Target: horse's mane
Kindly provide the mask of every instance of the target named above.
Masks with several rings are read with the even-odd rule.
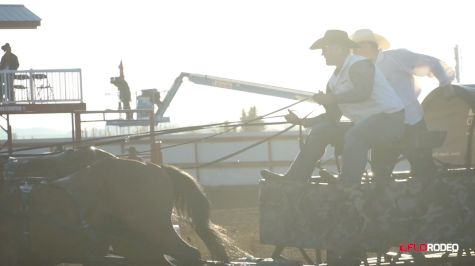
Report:
[[[89,146],[86,148],[88,148],[92,151],[94,151],[99,158],[116,158],[118,157],[113,154],[97,147],[95,146]]]
[[[163,169],[167,170],[168,174],[175,176],[179,175],[184,176],[189,179],[190,179],[190,182],[194,183],[200,190],[200,191],[204,193],[204,191],[202,187],[196,179],[192,175],[185,171],[184,170],[172,165],[166,164],[162,164],[160,165]]]

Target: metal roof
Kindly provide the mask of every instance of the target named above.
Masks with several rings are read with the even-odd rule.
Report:
[[[41,18],[36,15],[28,9],[23,5],[0,5],[0,29],[36,29],[41,23]]]

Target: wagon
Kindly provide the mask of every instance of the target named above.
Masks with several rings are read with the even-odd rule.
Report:
[[[352,185],[326,181],[316,176],[307,181],[283,180],[261,180],[259,187],[260,223],[260,238],[262,243],[276,246],[273,257],[278,257],[284,247],[298,247],[307,261],[312,264],[321,262],[320,250],[326,250],[328,265],[358,265],[362,262],[366,265],[380,264],[384,260],[393,264],[416,263],[416,265],[441,265],[447,262],[457,263],[454,265],[475,265],[475,258],[469,249],[475,245],[475,171],[472,167],[474,160],[472,155],[473,145],[473,111],[475,104],[475,86],[467,85],[454,85],[455,96],[447,97],[441,88],[433,90],[423,101],[426,122],[430,131],[443,133],[444,139],[438,143],[431,143],[430,137],[421,140],[434,148],[433,155],[438,167],[437,173],[427,178],[412,178],[411,173],[407,171],[393,173],[394,180],[384,186],[372,181],[370,175],[363,177],[361,184]],[[316,250],[317,258],[313,259],[304,251],[309,248]],[[370,260],[371,254],[378,254],[377,258]]]

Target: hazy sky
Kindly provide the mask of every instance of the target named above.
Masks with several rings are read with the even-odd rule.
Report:
[[[370,28],[386,37],[391,43],[393,48],[407,48],[413,51],[433,55],[454,66],[453,48],[456,44],[460,45],[462,56],[462,83],[472,83],[475,54],[470,1],[431,1],[379,0],[340,1],[216,0],[131,1],[53,0],[12,0],[4,4],[23,4],[42,18],[42,25],[36,30],[2,30],[0,43],[9,42],[20,61],[20,69],[31,69],[81,68],[83,72],[83,88],[89,111],[116,107],[116,88],[109,83],[109,77],[118,75],[118,63],[123,59],[125,76],[133,92],[149,88],[168,89],[180,72],[188,72],[212,75],[304,90],[314,90],[323,89],[333,68],[326,66],[320,51],[310,51],[308,47],[328,29],[342,29],[351,33],[360,28]],[[256,97],[251,94],[225,92],[217,88],[206,88],[185,82],[166,114],[176,123],[191,123],[196,124],[210,121],[235,120],[239,118],[240,110],[255,105],[260,113],[280,107],[290,102],[268,97]],[[31,127],[41,123],[36,120],[30,122]]]

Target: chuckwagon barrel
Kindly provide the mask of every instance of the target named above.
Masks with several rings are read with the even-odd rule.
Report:
[[[364,252],[388,251],[392,247],[408,249],[407,243],[416,244],[456,244],[460,249],[475,247],[475,178],[475,172],[472,167],[474,159],[471,153],[473,147],[472,134],[473,128],[472,124],[473,114],[472,109],[475,105],[475,87],[455,85],[455,95],[449,96],[440,88],[434,90],[424,99],[423,106],[429,131],[444,132],[445,139],[439,147],[435,148],[433,154],[438,166],[438,173],[425,179],[409,178],[399,178],[395,173],[395,180],[382,186],[377,183],[363,182],[362,184],[320,183],[318,178],[313,178],[308,181],[282,180],[261,180],[259,193],[260,216],[260,239],[262,243],[274,245],[278,247],[290,247],[333,250],[338,253],[353,250]]]
[[[423,101],[424,117],[429,130],[439,130],[446,131],[447,135],[445,140],[444,145],[435,149],[433,154],[436,161],[440,163],[447,168],[461,168],[459,167],[469,168],[475,164],[475,159],[472,155],[474,144],[472,140],[473,126],[472,120],[474,115],[473,111],[475,108],[475,85],[454,85],[454,97],[447,97],[445,93],[442,89],[437,89],[431,92]]]

